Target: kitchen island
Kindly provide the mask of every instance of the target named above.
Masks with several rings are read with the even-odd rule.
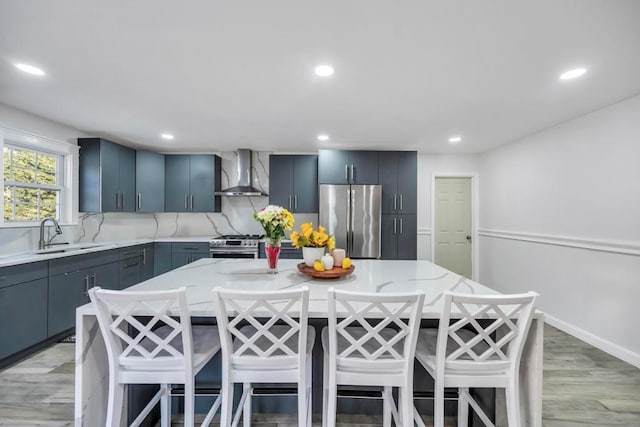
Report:
[[[206,258],[182,267],[136,285],[131,290],[164,290],[184,286],[187,290],[187,301],[192,318],[214,318],[211,290],[215,287],[249,290],[271,290],[294,289],[305,285],[310,289],[309,321],[327,319],[327,289],[333,285],[336,289],[369,292],[407,292],[421,290],[425,293],[425,302],[422,319],[438,321],[442,307],[442,291],[447,290],[463,293],[478,294],[499,294],[494,290],[465,278],[427,261],[400,261],[354,260],[355,272],[343,278],[331,280],[313,279],[299,272],[296,266],[301,260],[280,260],[277,274],[268,274],[266,260],[226,259],[216,259]],[[97,425],[104,419],[107,399],[108,373],[107,356],[91,303],[77,309],[76,330],[76,381],[75,426],[86,426],[88,420]],[[543,315],[537,312],[534,318],[524,349],[521,365],[521,401],[524,419],[522,426],[541,426]],[[506,425],[502,392],[496,392],[496,425]],[[319,381],[321,365],[314,360],[314,400],[321,398]]]

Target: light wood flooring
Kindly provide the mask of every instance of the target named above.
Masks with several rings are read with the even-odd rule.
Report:
[[[548,427],[599,426],[640,426],[640,370],[551,327],[545,326],[543,417],[543,426]],[[73,426],[73,414],[74,344],[57,344],[12,367],[0,372],[0,426]],[[274,416],[256,414],[254,421],[255,427],[282,427],[295,425],[295,416]],[[339,419],[339,425],[347,427],[363,426],[378,426],[381,420],[373,417],[352,416]],[[455,418],[446,423],[455,426]]]

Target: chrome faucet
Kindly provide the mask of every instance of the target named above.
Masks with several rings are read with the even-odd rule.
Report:
[[[47,246],[51,245],[51,241],[58,235],[62,234],[62,230],[59,224],[55,218],[47,217],[42,220],[40,224],[39,245],[39,250],[45,249]],[[51,221],[55,227],[55,234],[46,241],[44,237],[44,229],[46,221]]]

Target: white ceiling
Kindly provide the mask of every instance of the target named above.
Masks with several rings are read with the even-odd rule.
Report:
[[[94,134],[139,147],[147,147],[166,152],[228,151],[240,146],[257,150],[305,152],[325,148],[417,149],[429,153],[475,153],[490,149],[623,99],[640,93],[640,1],[634,0],[484,0],[322,0],[186,1],[166,0],[3,0],[0,5],[0,102]],[[576,66],[586,66],[589,72],[578,80],[558,82],[558,74]],[[12,66],[16,61],[36,65],[47,71],[45,78],[26,75]],[[312,71],[320,62],[333,64],[337,73],[330,79],[317,78]],[[454,147],[446,141],[456,133],[464,140]],[[163,131],[175,134],[173,143],[159,139]],[[330,134],[330,142],[316,141],[318,133]]]

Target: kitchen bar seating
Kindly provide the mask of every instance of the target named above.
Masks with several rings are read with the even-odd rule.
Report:
[[[315,329],[308,324],[309,289],[304,287],[294,291],[235,291],[218,288],[213,289],[214,306],[220,335],[222,351],[222,393],[221,426],[237,426],[242,413],[244,426],[249,427],[251,423],[251,399],[253,391],[252,383],[297,383],[298,407],[298,425],[302,427],[311,425],[311,381],[312,369],[311,354],[315,338]],[[243,392],[235,416],[233,416],[233,383],[243,383]],[[228,313],[235,313],[234,317],[228,318]]]
[[[391,427],[391,416],[397,426],[406,426],[413,425],[413,373],[415,349],[424,299],[424,293],[390,293],[386,294],[336,291],[331,287],[328,291],[328,326],[322,329],[322,342],[324,353],[323,388],[323,427],[335,427],[337,407],[337,386],[342,385],[371,386],[382,387],[383,409],[383,426]],[[392,393],[393,386],[398,388],[398,406],[394,403]]]
[[[194,426],[194,410],[195,376],[221,348],[217,328],[210,326],[192,326],[186,300],[186,289],[182,287],[174,290],[158,291],[119,291],[103,290],[96,286],[88,292],[95,309],[100,330],[105,340],[109,366],[109,387],[106,420],[106,427],[121,426],[125,387],[128,384],[160,384],[160,389],[132,423],[131,427],[140,425],[159,401],[161,408],[161,427],[171,426],[171,384],[184,384],[184,426]],[[218,396],[202,425],[207,426],[221,403]],[[170,310],[178,313],[177,320],[168,314]]]
[[[520,361],[525,340],[529,332],[537,294],[533,292],[509,295],[479,295],[459,294],[443,291],[444,304],[438,329],[424,329],[420,331],[416,351],[416,358],[434,379],[434,427],[442,427],[444,422],[444,389],[448,387],[458,388],[458,426],[468,426],[468,410],[470,405],[486,426],[495,426],[468,391],[470,387],[505,388],[507,421],[510,427],[518,427],[523,425],[520,407],[519,383],[520,379]],[[414,419],[418,425],[425,426],[416,410]],[[453,311],[459,312],[451,323]]]

